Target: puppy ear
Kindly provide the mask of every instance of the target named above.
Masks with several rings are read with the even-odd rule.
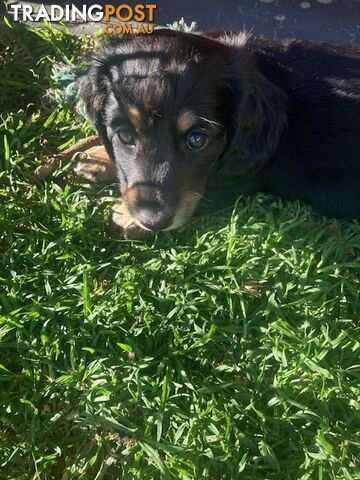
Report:
[[[79,79],[78,84],[78,91],[80,99],[83,103],[89,120],[96,126],[98,118],[97,118],[102,109],[107,93],[107,87],[102,76],[99,72],[99,68],[93,64]]]
[[[108,94],[108,80],[106,76],[101,73],[101,67],[96,65],[92,65],[83,76],[81,76],[78,82],[78,90],[80,99],[83,104],[87,116],[96,129],[102,142],[106,149],[109,156],[112,160],[113,156],[111,143],[108,138],[103,119],[106,99]]]
[[[270,158],[277,149],[281,136],[287,126],[287,100],[285,92],[273,84],[261,74],[252,60],[243,57],[241,61],[242,65],[238,66],[242,74],[230,81],[229,86],[231,90],[233,109],[232,122],[230,126],[228,144],[220,161],[220,172],[225,176],[251,175],[256,173]]]

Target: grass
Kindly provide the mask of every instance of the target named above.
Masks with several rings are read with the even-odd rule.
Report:
[[[336,222],[316,216],[306,206],[269,197],[241,198],[235,208],[193,222],[181,231],[140,242],[122,240],[113,236],[106,223],[114,192],[84,185],[62,171],[44,183],[34,183],[31,173],[44,153],[52,153],[90,132],[89,127],[69,107],[55,108],[44,101],[53,62],[65,60],[78,64],[80,52],[88,48],[88,39],[77,39],[45,27],[36,33],[19,28],[15,40],[2,47],[0,141],[3,146],[0,191],[0,479],[140,479],[343,480],[360,479],[360,378],[359,273],[360,225],[355,222]]]

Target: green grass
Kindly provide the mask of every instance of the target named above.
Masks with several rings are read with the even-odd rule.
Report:
[[[316,216],[306,206],[269,197],[241,198],[235,208],[195,221],[181,231],[140,242],[120,240],[112,235],[106,220],[115,192],[81,184],[62,170],[45,183],[36,183],[30,175],[43,154],[63,148],[91,131],[69,108],[55,109],[44,100],[53,61],[79,62],[79,51],[89,43],[45,28],[38,33],[19,29],[15,40],[2,49],[0,143],[3,147],[0,189],[0,479],[142,479],[341,480],[360,479],[360,337],[359,314],[360,225],[355,222],[335,222]]]

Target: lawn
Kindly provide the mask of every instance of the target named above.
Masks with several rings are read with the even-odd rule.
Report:
[[[118,239],[108,226],[108,216],[116,190],[91,186],[74,179],[65,167],[43,182],[35,181],[32,174],[44,154],[56,153],[92,131],[71,105],[55,106],[46,92],[55,86],[51,76],[54,61],[79,65],[92,46],[87,37],[80,39],[45,27],[36,32],[19,29],[0,51],[0,163],[0,479],[37,479],[138,479],[343,480],[360,479],[360,278],[360,223],[324,219],[299,202],[284,202],[272,197],[240,198],[235,207],[195,221],[178,232],[158,235],[143,242]]]

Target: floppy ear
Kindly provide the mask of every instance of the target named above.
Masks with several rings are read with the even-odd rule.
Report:
[[[277,149],[281,136],[287,126],[287,98],[284,92],[265,78],[253,62],[251,58],[247,59],[243,57],[237,64],[238,73],[229,83],[232,97],[233,111],[229,133],[228,145],[225,150],[220,161],[220,171],[224,176],[253,175],[267,162]]]
[[[101,141],[106,149],[110,159],[113,159],[113,152],[111,143],[107,135],[106,129],[104,125],[104,115],[106,98],[108,94],[109,86],[109,82],[105,74],[101,73],[101,66],[92,65],[82,77],[80,77],[78,84],[78,90],[80,99],[83,103],[87,115],[99,134]]]

